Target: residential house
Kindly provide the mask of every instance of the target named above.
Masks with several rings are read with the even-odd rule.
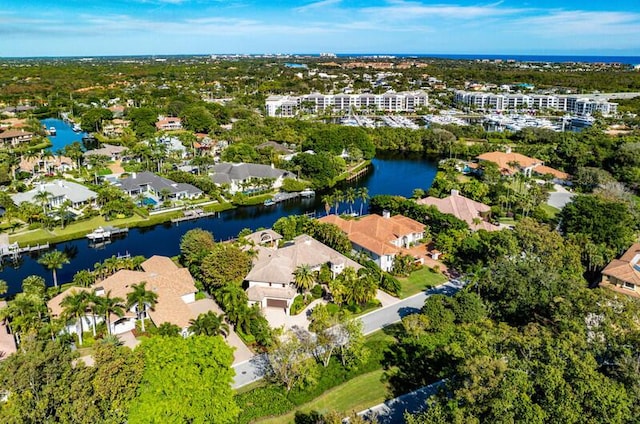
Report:
[[[60,207],[66,200],[70,201],[73,208],[78,209],[94,202],[97,197],[97,193],[80,184],[74,182],[63,180],[54,180],[54,181],[39,183],[33,189],[26,192],[14,194],[11,197],[15,204],[19,205],[24,202],[37,203],[41,202],[37,199],[38,193],[47,192],[49,196],[45,206],[50,209]]]
[[[123,135],[124,129],[129,127],[130,121],[122,119],[118,118],[114,119],[103,127],[103,135],[110,137],[118,137]]]
[[[166,117],[160,116],[155,124],[158,131],[169,131],[180,130],[184,127],[182,127],[181,119],[176,117]]]
[[[199,197],[203,194],[203,191],[192,185],[187,183],[178,183],[150,172],[145,171],[138,173],[132,173],[130,177],[115,181],[114,185],[122,190],[130,196],[135,197],[141,194],[157,199],[162,196],[165,190],[169,198],[173,200],[192,199]]]
[[[4,360],[11,354],[17,351],[16,341],[13,335],[10,331],[10,328],[5,320],[0,319],[0,361]],[[0,303],[0,310],[7,308],[7,302],[3,300]]]
[[[61,305],[63,299],[74,292],[81,291],[94,292],[99,296],[119,297],[126,301],[128,293],[132,291],[132,285],[146,282],[146,289],[157,294],[157,303],[151,308],[144,308],[136,304],[129,308],[122,317],[114,316],[110,317],[111,333],[120,334],[134,329],[138,311],[149,319],[157,326],[166,323],[174,324],[180,328],[183,336],[188,336],[189,321],[196,318],[199,314],[209,310],[212,303],[211,299],[195,300],[197,289],[193,279],[187,268],[179,268],[170,258],[161,256],[153,256],[141,264],[142,271],[121,270],[88,288],[71,288],[52,298],[47,304],[53,316],[57,317],[62,315],[64,310]],[[94,319],[89,310],[86,316],[82,318],[85,331],[91,328]],[[67,331],[71,333],[77,333],[76,324],[67,327]],[[96,317],[96,323],[104,322],[103,317]]]
[[[297,295],[297,291],[294,285],[294,273],[299,266],[306,265],[310,267],[312,271],[319,271],[322,265],[328,265],[334,278],[338,275],[348,266],[357,270],[363,266],[307,235],[301,235],[279,248],[271,244],[273,240],[282,236],[274,232],[262,231],[248,237],[252,239],[257,238],[264,241],[254,248],[259,252],[251,270],[245,278],[249,286],[246,290],[250,305],[258,304],[262,307],[273,307],[285,309],[288,315],[294,299]]]
[[[25,131],[21,129],[9,129],[0,133],[0,144],[7,146],[16,147],[22,144],[29,143],[32,139],[34,134],[30,132]]]
[[[417,200],[418,204],[430,206],[435,206],[440,212],[453,215],[457,218],[467,223],[472,230],[476,231],[481,229],[489,231],[498,231],[500,227],[488,222],[491,210],[489,206],[460,195],[458,190],[451,190],[451,195],[441,199],[434,197],[429,197]]]
[[[221,185],[225,184],[229,186],[229,192],[233,194],[240,191],[251,191],[268,180],[271,189],[277,189],[281,187],[285,178],[296,178],[293,173],[270,166],[266,165],[249,163],[220,163],[213,166],[213,174],[211,177],[214,183]]]
[[[181,158],[187,158],[188,154],[187,150],[180,139],[176,137],[159,137],[157,140],[159,144],[161,144],[165,146],[167,150],[167,153],[173,153],[177,154]]]
[[[87,159],[92,156],[96,156],[100,155],[103,156],[107,156],[111,161],[115,161],[121,159],[123,154],[127,149],[127,148],[123,146],[107,144],[103,144],[101,148],[85,151],[83,155],[85,159]]]
[[[620,293],[640,298],[640,243],[635,243],[618,259],[612,260],[602,271],[602,278],[600,286],[607,288]]]
[[[244,238],[250,245],[255,246],[269,247],[273,248],[277,247],[278,241],[283,238],[280,234],[270,229],[266,229],[259,231],[255,232],[244,237]]]
[[[409,250],[412,246],[419,244],[424,237],[424,225],[410,218],[400,215],[391,216],[386,210],[382,216],[375,214],[365,216],[359,219],[346,220],[336,215],[330,215],[320,218],[319,221],[336,225],[346,234],[351,242],[354,251],[366,253],[383,271],[390,271],[393,267],[395,257],[400,254],[412,255]]]
[[[508,148],[506,152],[502,152],[496,151],[482,154],[477,157],[479,163],[486,162],[492,162],[496,164],[503,175],[513,175],[519,171],[528,177],[532,177],[534,173],[540,175],[550,175],[554,178],[554,182],[562,184],[567,182],[570,178],[569,174],[544,165],[544,162],[539,159],[531,158],[521,154],[512,152]]]
[[[63,156],[52,156],[54,157],[30,158],[21,158],[18,170],[21,172],[28,173],[34,175],[56,173],[64,173],[76,168],[76,163],[70,158]]]

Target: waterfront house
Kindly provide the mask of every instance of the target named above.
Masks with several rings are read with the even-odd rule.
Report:
[[[244,279],[248,282],[247,293],[250,305],[257,304],[262,308],[273,307],[284,309],[288,315],[294,299],[298,294],[294,284],[294,273],[299,266],[306,265],[310,267],[312,271],[319,271],[322,265],[328,265],[334,278],[342,272],[345,268],[350,267],[356,270],[363,268],[359,264],[320,242],[307,235],[301,235],[279,248],[270,242],[280,237],[277,233],[261,232],[255,233],[249,238],[258,238],[263,242],[254,247],[258,253],[251,270]]]
[[[151,308],[135,304],[130,307],[122,317],[114,316],[110,317],[111,333],[120,334],[134,329],[138,312],[143,316],[150,319],[157,327],[165,322],[178,326],[183,336],[188,336],[189,321],[210,308],[212,303],[210,299],[196,300],[195,296],[197,289],[193,279],[187,268],[179,268],[170,258],[161,256],[153,256],[141,264],[142,271],[121,270],[88,288],[73,287],[52,298],[47,304],[53,317],[60,317],[63,313],[63,309],[60,305],[63,299],[74,292],[83,291],[94,293],[98,296],[104,296],[108,293],[113,298],[118,297],[124,299],[126,304],[127,294],[132,291],[131,286],[135,284],[146,283],[145,288],[157,294],[157,303]],[[83,327],[86,332],[91,328],[94,318],[88,309],[87,315],[83,317]],[[77,333],[77,327],[74,322],[65,329],[70,333]],[[96,317],[96,323],[104,322],[103,317]]]
[[[144,172],[132,173],[130,177],[115,181],[114,185],[132,197],[142,194],[153,197],[158,198],[166,191],[168,198],[173,200],[192,199],[200,197],[204,192],[193,185],[186,183],[178,183],[145,170]]]
[[[0,144],[6,146],[12,147],[16,147],[22,144],[31,142],[33,137],[33,133],[25,131],[21,129],[8,129],[0,133]]]
[[[602,271],[602,277],[600,286],[629,296],[640,298],[640,243],[635,243],[618,259],[612,260]]]
[[[417,200],[418,204],[430,206],[435,206],[440,212],[453,215],[457,218],[467,223],[472,231],[476,231],[481,229],[489,231],[497,231],[501,227],[491,224],[488,220],[490,216],[491,208],[487,205],[473,200],[460,195],[458,190],[451,190],[451,195],[442,199],[434,197],[429,197]]]
[[[22,157],[18,169],[20,172],[27,173],[34,175],[41,175],[55,173],[63,173],[68,172],[77,167],[75,162],[70,158],[63,156],[52,156],[54,157],[31,158],[26,158]]]
[[[230,194],[242,191],[254,191],[260,187],[264,188],[264,184],[268,182],[268,189],[277,189],[281,187],[285,178],[295,178],[294,174],[288,171],[278,169],[273,166],[249,163],[220,163],[213,166],[213,173],[211,177],[214,183],[218,185],[228,185]]]
[[[127,149],[127,148],[123,146],[107,144],[103,144],[101,148],[85,151],[83,155],[85,159],[87,159],[92,156],[99,156],[99,155],[108,157],[110,161],[115,161],[121,159],[123,154]]]
[[[45,192],[49,194],[44,206],[51,210],[59,207],[67,200],[71,202],[71,207],[77,209],[81,208],[88,204],[92,204],[97,197],[97,193],[80,184],[74,182],[63,180],[54,180],[54,181],[38,183],[33,189],[26,192],[10,195],[16,205],[26,202],[40,204],[38,197],[39,193]]]
[[[420,243],[424,237],[424,225],[410,218],[400,215],[390,216],[389,212],[385,211],[382,216],[375,214],[365,216],[359,219],[346,220],[336,215],[330,215],[320,218],[319,221],[336,225],[347,235],[355,252],[362,252],[368,255],[383,271],[390,271],[393,267],[395,257],[400,254],[406,254],[411,255],[410,248]]]
[[[531,158],[521,154],[512,152],[510,148],[505,152],[496,151],[482,154],[477,157],[480,164],[483,162],[492,162],[496,164],[503,175],[513,175],[519,172],[531,178],[533,174],[544,175],[551,175],[556,183],[562,184],[567,182],[570,178],[569,174],[544,165],[543,161],[535,158]]]

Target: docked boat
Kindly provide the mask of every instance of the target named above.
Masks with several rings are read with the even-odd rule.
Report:
[[[307,188],[300,192],[300,196],[304,198],[307,198],[315,196],[315,191]]]
[[[52,136],[56,136],[57,132],[56,128],[52,126],[49,129],[49,134]]]
[[[75,132],[81,132],[82,130],[79,124],[78,125],[77,123],[73,125],[72,130]]]
[[[102,227],[99,227],[92,232],[86,235],[87,238],[92,241],[99,241],[110,238],[111,236],[111,231]]]
[[[276,204],[275,200],[273,199],[268,199],[263,202],[264,206],[272,206]]]

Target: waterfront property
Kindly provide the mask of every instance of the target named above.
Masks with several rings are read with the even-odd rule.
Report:
[[[190,273],[187,268],[179,268],[170,258],[161,256],[153,256],[141,264],[142,271],[121,270],[88,288],[72,287],[49,300],[48,307],[54,317],[62,316],[64,310],[61,303],[66,297],[77,292],[84,291],[101,296],[117,297],[126,300],[134,284],[146,283],[145,288],[157,295],[157,303],[153,305],[132,305],[121,318],[115,315],[110,318],[110,331],[114,334],[120,334],[135,329],[136,317],[149,318],[157,327],[165,322],[178,326],[183,336],[188,336],[189,321],[197,317],[204,309],[202,303],[210,305],[211,301],[207,299],[196,301],[195,296],[197,289]],[[86,315],[82,318],[84,330],[92,327],[94,318],[97,323],[104,322],[103,317],[94,317],[88,310]],[[78,329],[75,324],[68,326],[66,330],[70,333],[77,333]]]
[[[458,190],[451,190],[451,195],[441,199],[434,197],[428,197],[417,201],[418,204],[430,206],[435,206],[440,212],[453,215],[457,218],[467,223],[472,231],[476,231],[482,229],[488,231],[496,231],[501,228],[488,222],[490,216],[491,208],[487,205],[473,200],[460,195]]]
[[[299,111],[304,110],[317,114],[329,109],[342,112],[349,112],[354,109],[373,111],[398,112],[414,112],[419,108],[428,105],[428,93],[420,91],[395,92],[391,91],[383,94],[364,93],[360,94],[327,94],[315,93],[299,96],[269,96],[266,100],[267,115],[274,117],[291,117],[296,115]]]
[[[72,159],[65,156],[55,156],[49,157],[43,156],[39,158],[22,158],[20,162],[18,170],[21,172],[36,175],[42,175],[54,173],[63,173],[68,172],[76,168],[76,164]]]
[[[336,215],[329,215],[319,219],[319,221],[336,225],[346,234],[351,242],[354,251],[366,253],[384,272],[392,270],[395,257],[400,254],[413,255],[408,249],[424,240],[424,225],[410,218],[400,215],[391,216],[386,210],[382,216],[374,214],[352,220],[346,220]]]
[[[200,197],[204,192],[193,185],[186,183],[178,183],[147,171],[132,174],[129,178],[114,181],[114,185],[130,196],[135,198],[139,195],[152,196],[150,197],[159,198],[165,195],[170,199],[175,200],[192,199]]]
[[[267,189],[277,189],[281,187],[285,178],[295,178],[295,174],[290,172],[266,165],[249,163],[220,163],[213,166],[213,173],[211,177],[214,183],[218,185],[228,185],[230,194],[233,194],[237,192],[255,190],[260,187],[265,188],[265,182]]]
[[[12,147],[16,147],[22,144],[29,143],[33,137],[33,133],[25,131],[21,129],[10,129],[0,133],[0,144]]]
[[[602,278],[600,286],[630,296],[640,298],[640,243],[635,243],[618,259],[613,260],[602,270]]]
[[[258,304],[262,307],[274,307],[284,309],[288,315],[297,291],[294,285],[294,273],[298,267],[306,265],[313,271],[319,271],[322,265],[329,265],[333,279],[342,272],[345,268],[350,267],[356,270],[362,268],[359,264],[320,242],[307,235],[301,235],[279,248],[272,242],[282,236],[272,231],[264,232],[253,233],[248,239],[258,239],[262,242],[255,247],[258,253],[251,270],[245,278],[249,286],[247,290],[250,305]]]
[[[51,209],[60,207],[66,201],[71,202],[71,207],[76,209],[84,207],[85,205],[93,203],[97,197],[97,193],[80,184],[74,182],[63,180],[53,180],[55,181],[38,183],[33,189],[26,192],[14,194],[11,197],[16,205],[26,202],[35,203],[42,203],[44,207]],[[41,193],[46,193],[46,200],[43,195],[40,201]]]
[[[477,157],[480,164],[484,161],[496,163],[501,173],[505,175],[513,175],[519,171],[528,177],[532,177],[534,173],[540,175],[551,175],[556,183],[566,183],[570,178],[569,174],[544,165],[543,161],[535,158],[531,158],[521,154],[512,152],[510,148],[505,152],[494,151],[482,154]]]

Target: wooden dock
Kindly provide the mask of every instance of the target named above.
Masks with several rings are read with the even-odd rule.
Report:
[[[205,212],[199,208],[194,210],[190,210],[184,211],[182,217],[172,218],[171,221],[172,223],[176,223],[198,219],[202,218],[216,215],[216,212]]]
[[[21,247],[16,243],[4,246],[0,246],[0,258],[3,259],[7,257],[16,260],[21,254],[37,252],[44,250],[48,250],[50,247],[49,243],[42,244],[38,244],[33,246],[29,245]]]

